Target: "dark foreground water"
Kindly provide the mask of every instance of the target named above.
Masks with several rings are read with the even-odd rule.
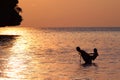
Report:
[[[117,29],[104,30],[100,29],[98,30],[94,29],[94,30],[89,29],[89,30],[84,29],[84,30],[72,28],[73,29],[55,29],[57,28],[49,29],[43,29],[35,28],[37,29],[30,28],[26,28],[22,27],[20,28],[0,28],[0,80],[120,80],[120,31]],[[80,58],[76,50],[75,51],[76,46],[80,46],[80,47],[88,52],[93,52],[94,47],[98,48],[99,56],[94,62],[91,66],[83,66],[84,60],[83,62],[82,58],[80,63]]]

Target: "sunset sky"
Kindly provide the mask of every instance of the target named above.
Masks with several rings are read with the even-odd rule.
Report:
[[[87,27],[92,26],[106,26],[104,27],[113,26],[120,26],[120,0],[19,0],[19,6],[22,7],[23,11],[22,15],[24,20],[23,21],[21,25],[22,26],[45,27],[74,27],[72,26],[78,27],[78,26],[82,27],[87,26]]]

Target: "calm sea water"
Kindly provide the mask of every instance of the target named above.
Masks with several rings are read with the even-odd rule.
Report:
[[[19,27],[15,28],[0,28],[0,80],[120,80],[120,29],[113,28],[111,29],[101,29],[103,28],[95,29],[87,29],[81,28],[83,29],[75,28],[68,29],[64,28],[59,28],[61,29],[55,28],[49,29],[48,27],[47,29],[41,28],[43,29],[37,28],[30,28]],[[83,66],[84,61],[79,56],[77,51],[75,50],[76,46],[80,46],[83,49],[88,52],[93,52],[93,48],[97,48],[99,53],[99,57],[93,62],[94,64],[90,66]]]

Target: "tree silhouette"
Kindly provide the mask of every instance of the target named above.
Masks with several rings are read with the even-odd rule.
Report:
[[[9,26],[13,26],[20,25],[20,24],[22,20],[22,17],[19,13],[23,10],[19,7],[18,7],[17,3],[18,5],[18,0],[0,0],[0,27]]]

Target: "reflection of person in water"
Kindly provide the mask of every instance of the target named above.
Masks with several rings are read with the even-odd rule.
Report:
[[[80,54],[85,62],[85,64],[92,64],[92,60],[95,60],[98,55],[97,49],[95,47],[94,49],[94,53],[89,54],[83,50],[80,49],[80,47],[76,47],[76,49],[79,53],[80,51],[79,56]]]

